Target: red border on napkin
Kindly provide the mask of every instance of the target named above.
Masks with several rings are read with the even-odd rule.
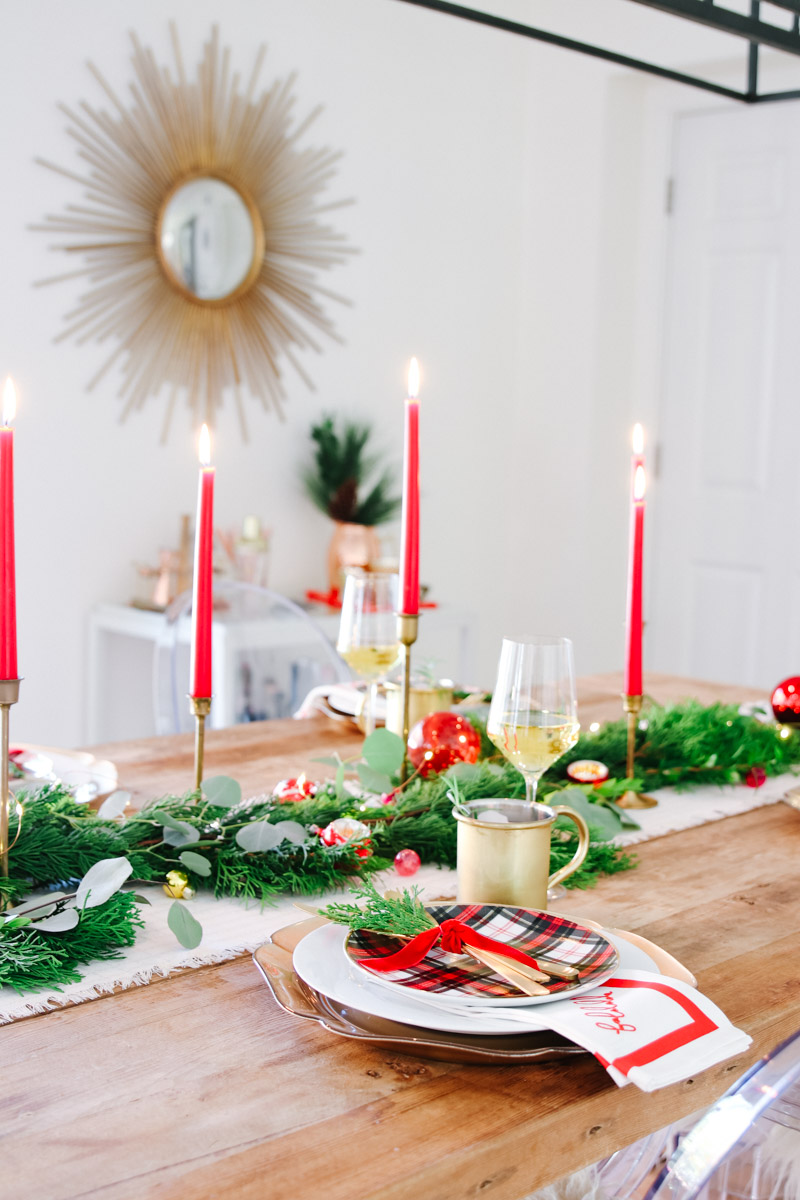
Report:
[[[611,978],[603,983],[605,987],[649,988],[668,996],[687,1012],[692,1019],[690,1023],[648,1043],[636,1050],[609,1063],[600,1055],[596,1056],[604,1067],[612,1066],[625,1076],[633,1068],[651,1063],[665,1055],[719,1028],[716,1023],[689,998],[668,984],[655,981],[632,980]]]

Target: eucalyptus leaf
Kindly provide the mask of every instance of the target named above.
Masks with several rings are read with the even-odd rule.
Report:
[[[594,840],[599,841],[609,841],[623,830],[622,822],[617,815],[604,806],[591,803],[582,790],[575,788],[567,788],[558,793],[558,801],[573,809],[586,820],[592,831]],[[556,826],[560,829],[574,829],[574,824],[565,818],[559,818]]]
[[[168,925],[180,944],[187,949],[194,949],[200,944],[203,934],[202,926],[190,912],[186,902],[176,899],[169,908],[167,919]]]
[[[156,821],[165,827],[173,830],[180,831],[186,828],[187,823],[180,820],[168,812],[162,810],[154,809],[147,812],[147,817]]]
[[[365,739],[362,749],[363,758],[372,769],[385,775],[391,776],[398,772],[402,766],[405,755],[405,744],[402,738],[384,728],[376,730]]]
[[[53,915],[34,922],[34,929],[54,933],[67,931],[76,927],[80,920],[80,912],[73,906]]]
[[[103,819],[113,819],[121,815],[127,806],[131,798],[131,793],[124,790],[116,790],[108,796],[97,811],[97,817]]]
[[[379,794],[387,793],[392,790],[393,785],[390,777],[366,763],[358,763],[356,768],[359,780],[363,787],[372,792]]]
[[[102,904],[118,891],[132,873],[133,865],[125,856],[99,860],[86,873],[78,886],[75,901],[77,908],[94,908]]]
[[[236,843],[247,852],[263,852],[276,847],[283,841],[283,836],[276,826],[271,824],[267,821],[256,821],[243,826],[236,834]]]
[[[179,860],[183,865],[196,874],[202,877],[209,877],[211,874],[211,863],[206,857],[190,850],[184,850],[179,856]]]
[[[165,827],[163,833],[163,841],[168,845],[175,847],[186,846],[197,842],[198,832],[196,828],[187,822],[177,822],[169,827]]]
[[[242,792],[240,784],[235,780],[226,776],[216,776],[202,781],[202,791],[205,798],[209,803],[216,807],[231,808],[240,803],[242,798]]]
[[[468,763],[463,761],[453,764],[445,773],[445,777],[450,779],[454,778],[462,782],[467,782],[480,776],[483,768],[477,764]],[[501,768],[500,773],[503,773]]]
[[[320,756],[312,758],[311,761],[331,766],[338,767],[341,763],[340,757],[338,756]]]
[[[138,904],[151,906],[151,900],[143,894],[139,893],[131,893],[133,898]]]
[[[606,801],[604,806],[606,807],[618,817],[624,829],[633,830],[637,830],[641,828],[640,826],[631,815],[629,811],[621,808],[615,803],[610,801]]]
[[[301,845],[306,841],[307,835],[305,827],[298,822],[289,820],[273,823],[272,828],[281,832],[283,839],[287,840],[296,845]]]
[[[31,897],[12,908],[6,909],[3,915],[7,918],[25,915],[32,912],[40,913],[42,917],[47,916],[55,910],[57,902],[66,898],[67,894],[60,891],[55,891],[39,897]]]

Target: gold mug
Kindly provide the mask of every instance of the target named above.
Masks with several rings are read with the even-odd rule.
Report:
[[[580,814],[563,805],[548,806],[516,799],[485,799],[463,803],[452,811],[459,823],[457,853],[458,900],[467,903],[496,903],[540,910],[546,910],[548,890],[572,874],[586,858],[590,840],[588,825]],[[553,873],[549,874],[551,829],[558,816],[566,816],[578,826],[579,846],[570,862]]]

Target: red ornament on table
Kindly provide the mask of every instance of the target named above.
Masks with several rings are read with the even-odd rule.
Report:
[[[0,430],[0,670],[0,680],[18,679],[17,652],[15,566],[14,499],[14,433],[12,425],[16,407],[16,395],[13,382],[9,377],[4,386],[2,408],[2,426]]]
[[[420,856],[413,850],[408,847],[399,851],[394,858],[394,866],[397,873],[402,876],[411,876],[417,872],[421,864]]]
[[[324,845],[330,846],[353,844],[355,854],[359,857],[368,857],[372,854],[370,838],[371,832],[368,826],[354,818],[345,817],[336,819],[319,832],[319,836]]]
[[[430,714],[417,723],[410,732],[408,743],[408,753],[411,763],[424,777],[433,772],[440,772],[459,762],[476,763],[481,745],[480,735],[471,723],[460,714],[445,711]]]
[[[745,781],[746,785],[754,789],[762,786],[766,781],[767,776],[765,770],[760,766],[753,766],[748,771],[745,777]]]
[[[191,670],[191,697],[196,698],[210,698],[212,693],[213,539],[213,507],[215,470],[210,465],[210,438],[208,428],[204,423],[201,430],[199,456],[201,466],[199,476],[192,607]]]
[[[588,783],[598,786],[609,778],[609,770],[607,766],[598,760],[575,760],[566,767],[567,776],[575,782]]]
[[[280,781],[273,789],[273,796],[282,803],[295,803],[313,797],[319,788],[317,784],[307,779],[302,773],[301,776]]]
[[[800,676],[794,676],[786,679],[779,683],[772,693],[771,702],[772,708],[776,721],[785,725],[800,725]]]

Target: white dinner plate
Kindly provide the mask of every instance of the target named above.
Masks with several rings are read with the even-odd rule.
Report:
[[[13,780],[10,786],[13,791],[31,791],[58,780],[69,788],[78,802],[88,803],[106,796],[116,789],[118,780],[117,769],[111,761],[98,759],[90,752],[34,745],[16,742],[14,746],[25,751],[24,761],[31,771],[26,778]]]
[[[313,931],[300,941],[294,952],[293,965],[296,973],[308,986],[341,1004],[390,1020],[446,1032],[508,1035],[510,1026],[500,1015],[496,1018],[472,1014],[466,1006],[462,1011],[452,1012],[411,995],[401,994],[374,981],[348,961],[343,950],[347,929],[340,925],[326,924]],[[604,931],[619,953],[616,969],[648,970],[660,973],[656,964],[645,952],[609,932]],[[548,1028],[545,1005],[530,1009],[530,1025],[515,1021],[514,1032],[536,1031]],[[522,1016],[523,1009],[517,1008],[515,1012]]]

